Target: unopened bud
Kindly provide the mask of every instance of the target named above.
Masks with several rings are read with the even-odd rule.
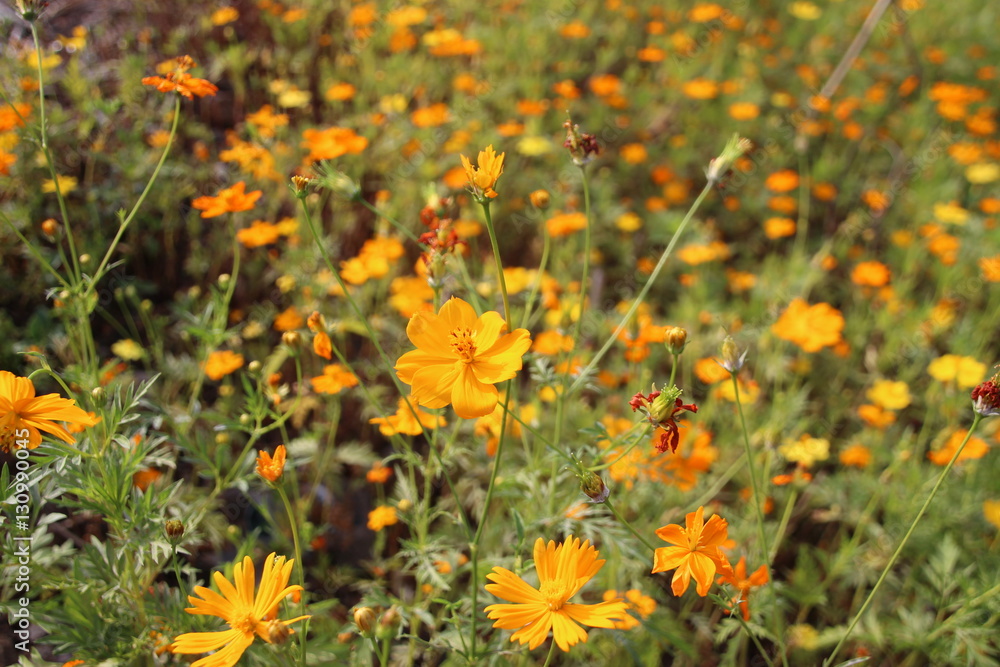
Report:
[[[282,342],[287,346],[294,349],[300,347],[302,340],[302,335],[295,331],[287,331],[282,334]]]
[[[59,230],[59,223],[55,219],[49,218],[41,222],[41,230],[47,237],[54,237]]]
[[[284,643],[288,638],[291,632],[287,624],[278,619],[272,619],[267,625],[266,631],[268,641],[272,644],[280,645]]]
[[[397,630],[401,624],[402,618],[396,606],[394,605],[384,612],[379,620],[378,627],[376,631],[377,637],[381,639],[387,639],[395,636]]]
[[[406,512],[412,508],[412,502],[407,499],[401,499],[397,505],[399,511]]]
[[[217,281],[220,286],[226,286],[231,278],[230,274],[225,273],[218,275]]]
[[[91,394],[94,399],[99,400],[104,397],[105,391],[103,387],[96,387],[91,390]]]
[[[171,541],[177,541],[181,536],[182,538],[185,529],[184,524],[179,520],[173,519],[175,520],[168,520],[165,524],[165,530],[166,534]]]
[[[539,189],[529,193],[529,199],[533,206],[543,210],[547,208],[550,202],[550,195],[548,191],[543,189]]]
[[[367,636],[371,634],[376,620],[376,615],[373,609],[369,607],[359,607],[354,612],[354,620],[361,634]]]
[[[727,336],[722,344],[721,355],[723,360],[721,365],[731,373],[736,373],[742,368],[748,350],[744,350],[743,354],[739,354],[738,348],[735,342],[731,336]]]
[[[751,148],[751,143],[748,139],[740,138],[738,134],[734,133],[719,156],[711,161],[706,172],[706,177],[710,182],[715,183],[727,172],[734,162]]]
[[[666,332],[665,337],[665,343],[668,351],[674,355],[678,355],[682,353],[687,341],[687,333],[685,329],[678,327],[669,327]]]
[[[581,482],[581,489],[585,495],[589,497],[593,503],[602,503],[609,497],[610,491],[603,481],[601,477],[592,471],[586,471],[580,476]]]
[[[980,415],[985,417],[990,416],[1000,416],[1000,385],[994,379],[983,383],[974,388],[971,394],[974,410]]]
[[[293,176],[291,180],[297,197],[304,198],[307,194],[307,189],[313,179],[303,176]]]

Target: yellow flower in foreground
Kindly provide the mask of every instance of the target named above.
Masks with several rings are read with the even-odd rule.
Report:
[[[657,548],[654,553],[654,566],[651,573],[663,572],[676,568],[672,581],[672,591],[675,596],[684,595],[693,577],[697,583],[697,594],[703,597],[707,595],[717,572],[726,576],[733,570],[720,548],[727,540],[728,522],[717,515],[713,515],[708,522],[703,521],[704,507],[699,507],[697,511],[686,514],[686,527],[674,523],[657,529],[656,536],[675,546]]]
[[[587,632],[578,623],[591,627],[613,628],[616,622],[626,621],[626,604],[620,598],[592,605],[569,603],[569,599],[600,570],[605,562],[590,543],[570,536],[563,543],[545,542],[540,538],[535,541],[533,556],[540,586],[536,589],[507,569],[496,566],[487,577],[492,583],[485,586],[487,591],[513,604],[493,604],[485,608],[489,618],[496,621],[493,627],[515,631],[510,638],[534,649],[541,645],[552,631],[554,640],[561,650],[566,651],[572,646],[587,639]]]
[[[486,197],[493,198],[498,195],[493,189],[503,170],[505,152],[497,156],[491,144],[485,150],[479,152],[477,160],[478,167],[474,167],[469,159],[461,154],[461,161],[467,177],[469,187],[477,197]]]
[[[229,623],[230,629],[217,632],[188,633],[178,636],[170,647],[171,652],[177,654],[194,654],[218,651],[193,663],[192,667],[233,667],[252,643],[255,634],[265,641],[271,643],[269,630],[273,624],[287,625],[310,617],[302,616],[286,621],[274,620],[278,604],[288,595],[303,590],[299,585],[287,586],[294,562],[270,553],[265,562],[258,591],[255,596],[255,573],[252,561],[248,555],[234,567],[234,586],[219,571],[212,576],[222,595],[204,587],[196,586],[194,591],[200,598],[188,596],[188,600],[194,607],[184,610],[191,614],[217,616]]]
[[[492,310],[477,317],[472,307],[463,300],[453,297],[443,305],[438,314],[419,312],[412,316],[407,327],[408,338],[418,349],[406,353],[398,359],[395,368],[401,381],[411,385],[411,398],[420,405],[430,408],[440,408],[452,404],[458,416],[464,418],[482,417],[492,412],[498,401],[498,392],[494,385],[514,377],[522,367],[522,356],[531,346],[530,333],[524,329],[516,329],[513,333],[503,334],[506,325],[502,317]]]
[[[77,406],[74,401],[52,394],[36,397],[34,385],[30,379],[16,376],[8,371],[0,371],[0,452],[26,447],[34,450],[41,442],[41,431],[54,435],[69,444],[75,443],[75,438],[61,425],[54,422],[60,421],[92,427],[99,421]]]

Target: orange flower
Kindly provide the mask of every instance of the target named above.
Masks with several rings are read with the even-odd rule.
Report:
[[[244,360],[243,356],[234,352],[226,350],[227,351],[215,351],[210,354],[204,365],[204,370],[206,374],[211,380],[216,381],[227,375],[232,373],[243,366]]]
[[[732,568],[719,547],[728,539],[728,522],[717,515],[713,515],[706,524],[703,519],[704,507],[699,507],[697,511],[686,514],[686,528],[675,523],[657,529],[656,535],[673,546],[656,548],[652,573],[676,569],[672,581],[672,590],[675,596],[684,595],[693,577],[697,583],[696,592],[703,597],[707,595],[717,572],[725,576],[732,576]]]
[[[333,127],[325,130],[310,129],[303,132],[304,141],[300,144],[304,148],[308,148],[310,152],[305,159],[306,163],[316,161],[333,159],[346,154],[359,154],[368,146],[368,140],[364,137],[357,135],[353,129]]]
[[[194,96],[202,97],[216,94],[218,87],[206,80],[191,76],[187,71],[197,64],[188,56],[183,56],[174,60],[175,69],[166,73],[165,77],[157,76],[145,77],[141,80],[141,84],[153,86],[160,92],[175,92],[189,99],[193,99]]]
[[[383,528],[394,525],[399,522],[396,507],[382,505],[369,512],[367,526],[371,531],[380,532]]]
[[[286,448],[283,443],[277,447],[273,458],[266,452],[260,449],[256,462],[256,472],[262,477],[270,482],[275,483],[281,478],[286,461]]]
[[[849,467],[866,468],[872,462],[872,454],[869,448],[860,444],[853,444],[843,450],[839,453],[839,460],[841,464]]]
[[[447,105],[443,103],[437,103],[429,106],[417,109],[411,114],[411,120],[416,127],[421,128],[433,127],[443,125],[451,120],[451,116],[450,111]]]
[[[949,462],[968,433],[967,429],[960,429],[953,432],[943,446],[936,450],[928,452],[927,457],[934,464],[944,466]],[[977,437],[971,437],[958,457],[957,462],[979,459],[985,456],[989,449],[989,444]]]
[[[215,196],[202,196],[195,199],[192,203],[193,208],[201,210],[201,218],[211,218],[220,216],[228,212],[237,212],[251,210],[262,194],[261,190],[245,193],[245,182],[241,181],[231,187],[223,189]]]
[[[470,305],[463,300],[453,297],[436,314],[419,312],[412,316],[407,327],[407,336],[417,349],[406,353],[398,359],[395,368],[401,381],[411,385],[411,397],[419,404],[429,408],[440,408],[452,403],[458,417],[469,418],[485,416],[493,411],[498,401],[498,392],[494,385],[514,377],[522,365],[521,358],[531,345],[530,334],[526,329],[517,329],[513,333],[502,334],[507,325],[498,313],[489,311],[478,317]]]
[[[554,238],[562,237],[581,230],[585,229],[587,225],[587,220],[585,214],[580,212],[572,212],[568,213],[558,214],[546,221],[546,227],[549,234]]]
[[[10,451],[21,448],[34,449],[41,443],[41,430],[55,436],[69,444],[75,443],[75,438],[56,421],[92,426],[98,421],[77,406],[74,401],[52,394],[36,397],[34,385],[29,378],[15,376],[7,371],[0,371],[0,451]]]
[[[737,589],[737,593],[732,599],[731,604],[738,605],[744,620],[749,622],[750,618],[748,599],[751,588],[762,586],[770,581],[767,565],[762,565],[748,577],[746,571],[746,559],[742,555],[740,559],[732,570],[721,575],[718,581],[719,584],[729,584]]]
[[[771,331],[780,338],[793,342],[806,352],[816,352],[825,347],[833,347],[841,341],[841,332],[845,323],[843,315],[829,304],[821,303],[811,306],[801,298],[797,298],[792,301],[776,323],[771,327]]]
[[[370,483],[386,483],[393,474],[393,468],[383,465],[381,461],[376,461],[373,464],[371,469],[366,474],[366,480]]]
[[[347,388],[355,386],[359,383],[358,378],[339,364],[326,365],[322,376],[314,377],[310,380],[313,390],[317,392],[333,395],[337,394]]]
[[[860,263],[854,267],[851,276],[851,281],[860,286],[880,287],[888,284],[891,274],[887,266],[881,262],[875,261],[868,261]]]
[[[420,435],[426,429],[432,429],[446,426],[447,422],[443,416],[436,416],[419,409],[416,405],[411,409],[404,398],[399,398],[396,414],[385,417],[370,418],[369,423],[378,424],[380,433],[386,436],[390,436],[400,433],[413,436]]]
[[[788,192],[798,187],[799,183],[799,176],[797,172],[789,169],[776,172],[769,175],[765,181],[765,187],[770,190],[776,192]]]
[[[249,228],[241,229],[237,231],[236,236],[237,240],[247,248],[255,248],[275,243],[281,236],[280,230],[276,225],[259,220],[253,222]]]

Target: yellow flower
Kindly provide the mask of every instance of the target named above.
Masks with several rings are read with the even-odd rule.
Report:
[[[975,184],[985,184],[993,182],[1000,178],[1000,166],[995,163],[981,163],[971,165],[966,168],[965,175],[969,182]]]
[[[9,451],[25,447],[35,449],[41,443],[41,431],[54,435],[69,444],[75,443],[75,438],[62,426],[54,422],[60,421],[87,426],[94,426],[98,421],[76,405],[75,401],[52,394],[36,397],[34,385],[30,379],[16,376],[7,371],[0,371],[0,451]]]
[[[196,586],[193,591],[201,598],[188,596],[188,601],[194,606],[185,610],[190,614],[216,616],[226,621],[231,629],[221,631],[188,633],[178,636],[170,647],[173,654],[194,654],[217,651],[193,663],[192,667],[233,667],[252,643],[255,634],[266,642],[271,643],[271,626],[275,623],[284,626],[310,617],[302,616],[286,621],[275,620],[265,621],[265,617],[275,618],[278,604],[289,595],[302,590],[300,585],[287,586],[294,562],[271,553],[265,561],[259,588],[255,595],[255,573],[252,561],[248,555],[234,567],[234,586],[218,570],[214,574],[214,580],[222,595],[204,587]]]
[[[440,408],[452,404],[458,416],[464,418],[481,417],[491,413],[498,402],[498,392],[494,385],[514,377],[522,367],[521,358],[531,345],[530,334],[526,329],[518,329],[509,334],[503,334],[506,324],[498,313],[489,311],[478,317],[470,305],[463,300],[453,297],[436,313],[418,312],[412,316],[407,327],[407,336],[418,349],[406,353],[399,358],[395,367],[400,380],[411,385],[411,398],[420,405],[430,408]]]
[[[377,532],[388,526],[394,525],[398,522],[398,518],[396,508],[389,506],[380,506],[369,512],[367,527],[371,530]]]
[[[789,12],[794,16],[802,20],[812,21],[817,19],[821,16],[822,11],[818,6],[811,2],[805,1],[792,2],[789,8]]]
[[[1000,500],[986,500],[983,504],[983,513],[988,522],[995,526],[1000,531]]]
[[[886,410],[900,410],[905,408],[912,402],[908,386],[904,381],[881,380],[875,381],[872,387],[866,393],[867,398],[876,405]]]
[[[111,352],[121,359],[127,361],[135,361],[143,358],[145,355],[143,348],[135,341],[131,339],[122,339],[111,345]]]
[[[491,143],[484,151],[479,152],[477,160],[478,167],[474,167],[469,159],[461,154],[461,161],[466,174],[469,187],[477,197],[495,198],[497,194],[493,188],[503,171],[505,152],[497,156]]]
[[[496,566],[487,577],[492,583],[485,586],[487,591],[513,604],[492,604],[485,608],[489,618],[496,621],[493,627],[515,631],[510,638],[534,649],[544,643],[551,629],[556,644],[564,651],[587,638],[587,632],[578,623],[591,627],[613,628],[616,621],[624,621],[627,615],[625,602],[616,599],[592,605],[578,604],[568,602],[601,568],[605,562],[591,544],[569,535],[560,545],[551,540],[547,544],[539,537],[534,544],[534,562],[540,586],[535,588],[507,569]]]
[[[937,380],[944,383],[955,382],[960,388],[973,388],[981,382],[986,372],[986,365],[971,357],[946,354],[931,362],[928,368],[928,373]]]
[[[216,10],[211,14],[210,19],[211,23],[216,26],[222,26],[235,21],[239,19],[239,13],[236,8],[227,6]]]
[[[76,177],[64,175],[58,175],[57,178],[59,189],[62,195],[70,194],[76,188],[78,181]],[[42,183],[42,191],[46,193],[56,193],[56,181],[49,179],[45,179]]]
[[[786,443],[778,447],[778,451],[787,461],[799,464],[809,468],[817,462],[826,460],[829,456],[830,444],[828,440],[820,438],[814,438],[805,433],[799,440]]]
[[[436,416],[419,409],[415,405],[412,411],[404,398],[398,401],[397,413],[383,418],[379,417],[370,419],[368,423],[379,424],[379,432],[386,436],[390,436],[400,433],[417,436],[421,434],[424,429],[433,429],[439,427],[443,427],[447,425],[445,418],[441,416]]]
[[[358,378],[339,364],[329,364],[324,367],[323,375],[311,378],[310,382],[314,391],[334,395],[339,393],[345,389],[351,387],[356,386],[359,382]]]

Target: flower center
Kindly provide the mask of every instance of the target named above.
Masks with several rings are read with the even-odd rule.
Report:
[[[476,350],[476,332],[471,329],[463,327],[459,327],[451,331],[449,335],[450,343],[453,350],[460,360],[466,364],[471,363],[475,360]]]
[[[550,611],[559,611],[569,596],[570,592],[566,583],[559,581],[546,581],[540,585],[540,592],[545,600]]]
[[[230,627],[248,635],[253,634],[257,626],[259,620],[250,609],[243,613],[239,613],[229,621]]]

